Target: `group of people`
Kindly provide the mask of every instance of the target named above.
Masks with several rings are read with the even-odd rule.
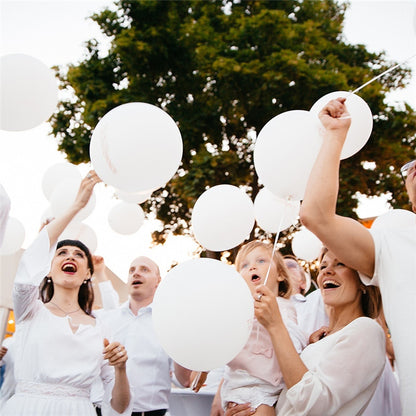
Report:
[[[305,296],[311,281],[294,258],[283,258],[273,245],[258,241],[249,242],[239,250],[235,265],[252,292],[255,312],[251,334],[243,350],[227,365],[212,407],[211,416],[326,415],[370,415],[369,409],[383,401],[387,390],[394,396],[395,380],[386,352],[386,341],[393,340],[395,365],[399,377],[400,403],[390,403],[388,408],[407,416],[415,413],[416,336],[409,321],[415,314],[415,286],[410,283],[416,276],[416,263],[411,254],[416,247],[416,215],[406,227],[389,227],[388,221],[376,229],[368,230],[354,220],[336,215],[340,156],[350,123],[343,98],[329,102],[319,115],[326,130],[323,144],[311,173],[301,209],[301,220],[323,243],[317,282],[319,289]],[[129,300],[120,306],[114,301],[111,306],[100,311],[92,311],[93,295],[91,278],[105,273],[104,261],[93,256],[82,242],[75,240],[58,241],[59,236],[74,217],[88,202],[94,187],[100,180],[93,170],[83,180],[74,203],[65,214],[49,223],[22,256],[16,276],[13,297],[17,327],[13,342],[15,392],[1,407],[1,415],[113,415],[154,416],[166,414],[173,371],[177,381],[184,387],[189,387],[195,374],[171,360],[158,342],[152,323],[152,300],[161,278],[157,264],[147,257],[139,257],[130,264],[128,279]],[[416,160],[401,168],[413,209],[416,213]],[[194,386],[196,392],[205,379],[202,375]]]

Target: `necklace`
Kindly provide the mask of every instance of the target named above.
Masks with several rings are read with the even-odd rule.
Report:
[[[82,308],[78,307],[76,310],[68,312],[67,312],[64,310],[59,306],[55,303],[51,301],[49,302],[54,305],[56,307],[67,316],[76,312],[80,310]]]

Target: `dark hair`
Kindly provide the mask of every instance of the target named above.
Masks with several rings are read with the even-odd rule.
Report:
[[[360,283],[360,288],[362,292],[361,297],[361,305],[364,315],[370,318],[374,319],[378,317],[381,311],[382,306],[382,302],[381,293],[378,287],[371,285],[365,285],[361,280],[357,270],[350,268],[352,267],[347,266],[356,273],[357,278]],[[324,256],[329,250],[325,247],[323,247],[320,254],[319,259],[320,264]]]
[[[273,251],[273,244],[264,242],[259,240],[254,240],[242,246],[239,250],[236,257],[235,264],[237,271],[240,271],[242,261],[250,252],[259,247],[263,248],[269,251],[273,255],[272,259],[275,263],[278,274],[284,279],[279,282],[279,287],[278,296],[286,298],[290,298],[291,288],[291,284],[288,270],[284,263],[283,258],[279,251]]]
[[[85,283],[80,286],[78,294],[78,302],[81,308],[86,314],[91,315],[92,307],[94,300],[94,294],[91,279],[87,279]],[[82,250],[86,255],[91,275],[94,273],[94,268],[91,254],[87,246],[78,240],[65,239],[58,242],[56,250],[64,246],[73,246]],[[54,288],[52,280],[47,275],[42,281],[39,288],[41,301],[45,303],[49,302],[52,298],[54,293]]]

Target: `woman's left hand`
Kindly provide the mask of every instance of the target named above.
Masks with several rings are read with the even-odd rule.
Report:
[[[124,346],[117,342],[113,342],[109,343],[109,342],[105,337],[104,342],[104,348],[103,352],[104,356],[104,359],[107,359],[110,365],[115,367],[121,368],[125,367],[126,362],[128,358],[127,353]]]
[[[261,325],[262,324],[268,330],[277,325],[282,321],[279,308],[276,299],[276,297],[273,293],[267,286],[261,285],[256,288],[255,303],[254,302],[255,315]]]

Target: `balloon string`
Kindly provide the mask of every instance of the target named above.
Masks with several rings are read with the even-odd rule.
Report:
[[[382,73],[373,78],[359,87],[353,91],[347,96],[347,99],[350,95],[354,94],[359,91],[363,88],[371,83],[376,80],[380,78],[386,74],[399,67],[403,65],[410,60],[416,56],[416,54],[415,54],[411,56],[404,61],[388,69]]]

